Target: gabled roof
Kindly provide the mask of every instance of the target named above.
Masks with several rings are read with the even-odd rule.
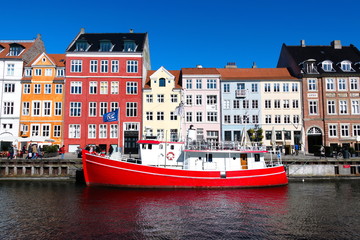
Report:
[[[32,61],[25,65],[27,66],[24,67],[31,67],[35,62],[39,61],[39,58],[43,56],[48,57],[53,64],[58,67],[65,67],[65,54],[50,54],[42,53],[38,55],[37,55]]]
[[[182,68],[182,75],[219,75],[219,73],[216,68]]]
[[[298,79],[292,76],[291,76],[287,68],[218,68],[217,70],[221,75],[221,79],[224,80],[293,80]]]
[[[124,48],[124,42],[127,40],[133,40],[137,46],[135,52],[142,52],[144,48],[145,42],[147,37],[147,33],[80,33],[68,47],[66,51],[69,52],[76,52],[76,42],[80,40],[86,41],[90,46],[86,52],[99,52],[100,46],[100,42],[106,40],[110,41],[114,46],[111,52],[123,52]]]
[[[19,59],[21,59],[24,54],[29,50],[31,46],[33,46],[35,42],[35,40],[0,40],[0,58]],[[8,56],[10,51],[10,47],[15,44],[17,44],[23,48],[25,49],[17,56]],[[4,49],[1,51],[2,47]]]
[[[170,73],[175,77],[175,84],[174,88],[179,89],[181,89],[182,88],[181,83],[181,71],[177,70],[166,70]],[[150,76],[154,74],[157,70],[148,70],[146,80],[144,87],[144,89],[150,89],[151,87],[151,81]]]

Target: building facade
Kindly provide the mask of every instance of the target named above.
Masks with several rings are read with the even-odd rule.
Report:
[[[302,96],[304,131],[306,135],[307,151],[313,154],[316,145],[331,146],[334,148],[338,146],[346,148],[352,147],[359,151],[360,121],[360,88],[359,84],[360,72],[359,64],[360,60],[359,50],[353,45],[347,46],[343,46],[339,40],[335,40],[328,46],[307,46],[303,39],[299,46],[288,46],[283,44],[278,63],[278,67],[287,67],[291,72],[295,76],[302,80],[302,87],[303,91]]]
[[[24,76],[21,81],[22,85],[20,127],[20,131],[19,136],[24,140],[41,142],[41,145],[48,145],[53,144],[62,145],[63,129],[63,115],[65,72],[65,54],[50,54],[42,53],[36,58],[24,67]]]
[[[137,153],[138,149],[136,142],[141,136],[142,106],[142,90],[147,72],[150,67],[148,37],[146,33],[104,33],[85,33],[83,28],[66,50],[66,59],[67,65],[66,72],[64,124],[69,127],[64,133],[64,141],[66,149],[71,152],[75,151],[78,147],[84,147],[91,144],[98,145],[101,149],[108,150],[110,146],[122,148],[122,153]],[[119,109],[119,122],[103,122],[103,114]]]
[[[2,141],[1,148],[6,147],[19,140],[19,135],[21,99],[21,80],[23,76],[23,67],[39,54],[45,50],[43,42],[39,34],[35,40],[1,40],[0,43],[0,110],[0,138]]]

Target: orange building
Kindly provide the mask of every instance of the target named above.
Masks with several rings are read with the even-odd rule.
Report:
[[[29,142],[36,142],[41,146],[54,144],[61,145],[63,132],[63,110],[65,71],[65,54],[50,54],[42,53],[24,67],[24,76],[22,80],[22,95],[21,104],[20,127],[20,131],[19,135],[22,139],[22,146]]]

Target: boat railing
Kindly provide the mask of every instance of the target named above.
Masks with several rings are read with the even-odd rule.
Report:
[[[282,155],[280,151],[278,150],[271,150],[270,152],[269,150],[270,156],[270,160],[266,160],[266,165],[269,167],[277,166],[282,165]]]
[[[265,151],[266,147],[258,143],[251,143],[244,145],[237,141],[233,141],[215,142],[195,141],[188,142],[186,149],[190,150],[224,150],[245,151]]]

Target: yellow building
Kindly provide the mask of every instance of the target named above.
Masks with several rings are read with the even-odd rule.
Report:
[[[151,136],[159,140],[166,141],[176,141],[183,137],[179,135],[181,133],[180,124],[180,115],[175,114],[175,109],[181,104],[181,86],[180,71],[167,71],[164,67],[160,67],[157,71],[148,71],[147,80],[143,89],[143,132],[144,136],[149,137]]]
[[[31,62],[24,67],[24,76],[22,80],[22,95],[21,104],[20,127],[21,147],[30,142],[37,142],[40,146],[54,144],[62,145],[63,121],[63,106],[64,92],[65,70],[65,54],[50,54],[42,53]]]

